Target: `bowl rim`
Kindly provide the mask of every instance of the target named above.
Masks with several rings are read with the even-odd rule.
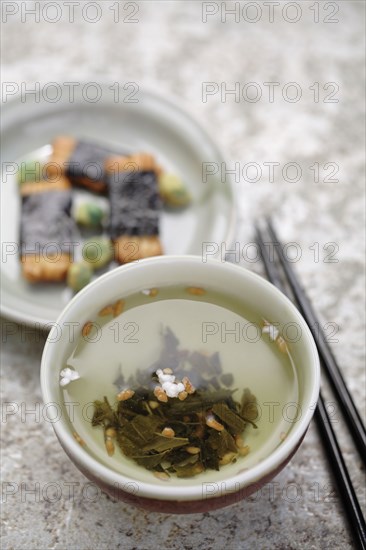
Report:
[[[257,464],[231,477],[224,478],[218,482],[207,481],[207,483],[225,483],[227,492],[233,492],[232,487],[236,487],[237,491],[259,480],[279,468],[296,449],[305,435],[315,410],[320,388],[320,365],[316,345],[308,325],[294,304],[278,289],[264,278],[239,265],[211,258],[206,262],[218,269],[226,270],[229,277],[231,272],[242,275],[243,279],[251,279],[257,285],[270,291],[276,299],[290,310],[294,320],[298,322],[305,337],[311,361],[307,368],[312,368],[313,383],[305,404],[301,403],[304,413],[283,442],[276,449]],[[173,501],[202,500],[204,480],[200,479],[197,484],[184,487],[165,483],[160,486],[128,477],[109,468],[83,450],[70,431],[64,417],[59,421],[51,423],[55,433],[71,460],[81,464],[84,471],[90,472],[95,480],[99,479],[110,486],[123,487],[134,482],[138,484],[138,497]],[[52,358],[57,352],[59,341],[53,341],[57,327],[67,320],[68,315],[78,302],[84,303],[84,299],[107,281],[118,280],[120,273],[132,272],[144,265],[160,263],[166,265],[177,262],[203,264],[200,256],[172,255],[149,258],[121,266],[103,275],[82,289],[65,307],[51,329],[43,351],[40,373],[42,396],[45,404],[59,402],[53,397],[47,381],[51,373]],[[204,498],[214,498],[208,495]]]

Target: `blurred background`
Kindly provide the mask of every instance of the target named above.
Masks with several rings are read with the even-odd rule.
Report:
[[[193,1],[87,2],[2,2],[2,81],[3,103],[38,85],[42,89],[47,83],[92,82],[109,85],[135,83],[140,91],[152,91],[175,102],[204,128],[223,152],[227,170],[231,170],[236,191],[238,219],[235,234],[241,256],[228,258],[262,274],[261,264],[250,257],[247,245],[254,240],[253,224],[264,216],[271,214],[283,243],[297,243],[299,255],[294,267],[328,329],[333,349],[360,410],[365,411],[364,370],[364,170],[365,3],[361,2],[201,2]],[[263,493],[227,509],[203,515],[177,517],[141,512],[84,488],[88,483],[61,451],[49,424],[34,414],[23,418],[20,412],[9,417],[4,434],[3,480],[5,484],[3,519],[3,547],[16,549],[111,548],[230,548],[352,548],[351,538],[314,424],[300,450],[290,464]],[[35,412],[41,401],[38,372],[44,337],[29,330],[25,338],[18,326],[3,338],[3,401],[23,400]],[[364,504],[364,476],[355,472],[357,458],[335,406],[334,419],[340,431],[342,446]],[[62,479],[66,482],[60,495],[49,485]],[[325,387],[328,402],[333,402]]]

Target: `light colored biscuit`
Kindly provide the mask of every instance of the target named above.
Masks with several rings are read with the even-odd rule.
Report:
[[[59,177],[56,181],[52,182],[47,180],[43,180],[38,182],[28,182],[21,185],[20,190],[20,194],[23,196],[27,196],[33,194],[61,190],[67,190],[71,187],[70,183],[68,179],[64,177]]]
[[[75,149],[77,143],[75,138],[70,137],[66,136],[58,136],[52,143],[52,152],[50,156],[49,160],[44,167],[44,172],[48,178],[54,177],[60,174],[60,173],[64,173],[67,168],[67,164],[72,154]]]
[[[120,237],[114,241],[115,251],[115,257],[118,262],[122,264],[154,256],[162,255],[163,252],[160,240],[158,236],[136,236],[126,235]]]
[[[23,277],[31,283],[42,282],[60,282],[66,279],[68,269],[71,263],[71,258],[69,254],[63,253],[53,261],[50,259],[42,258],[38,255],[28,254],[21,257]]]
[[[161,172],[161,168],[157,165],[153,156],[149,154],[145,153],[139,153],[129,156],[112,156],[107,159],[105,163],[105,167],[106,171],[110,174],[121,172],[131,172],[150,171],[155,172],[158,176]]]

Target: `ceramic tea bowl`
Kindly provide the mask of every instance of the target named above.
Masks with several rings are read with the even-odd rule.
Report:
[[[313,415],[318,397],[320,379],[318,353],[308,326],[296,308],[279,290],[259,276],[239,266],[216,260],[204,262],[199,256],[162,256],[129,264],[116,269],[102,276],[79,292],[63,311],[50,332],[43,354],[41,369],[41,381],[44,404],[53,404],[59,412],[53,423],[54,430],[64,451],[84,475],[103,491],[118,499],[152,511],[171,513],[197,513],[224,507],[247,497],[258,490],[282,470],[300,446]],[[220,471],[208,470],[192,478],[182,479],[171,477],[166,481],[156,478],[153,474],[121,454],[121,466],[117,469],[114,462],[102,461],[85,445],[81,445],[75,437],[70,410],[64,403],[63,389],[60,385],[60,373],[75,346],[75,337],[80,334],[84,325],[94,317],[107,304],[147,288],[161,288],[170,285],[203,288],[217,292],[223,292],[239,300],[245,300],[249,308],[257,312],[264,319],[276,319],[279,331],[290,324],[296,325],[300,337],[286,342],[295,366],[298,394],[296,419],[289,423],[286,435],[270,453],[264,452],[255,462],[240,458],[234,463],[221,467]]]

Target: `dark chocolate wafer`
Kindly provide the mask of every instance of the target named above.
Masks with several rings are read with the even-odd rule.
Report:
[[[119,154],[113,150],[85,140],[76,140],[75,138],[64,136],[60,136],[53,141],[52,146],[52,153],[46,167],[47,174],[49,178],[54,178],[58,174],[63,173],[68,177],[73,185],[84,187],[92,191],[99,193],[106,193],[106,173],[105,164],[107,159],[113,155]]]
[[[108,171],[108,186],[110,205],[110,215],[109,232],[114,243],[116,260],[120,263],[125,263],[143,258],[163,254],[159,236],[159,221],[162,208],[162,202],[158,191],[157,176],[154,171],[142,171],[126,171],[122,172]]]
[[[24,277],[30,282],[63,281],[66,277],[68,268],[72,260],[71,255],[72,240],[75,234],[75,226],[70,214],[72,203],[72,198],[70,184],[66,178],[62,178],[54,183],[44,181],[24,184],[21,189],[22,203],[22,213],[20,235],[22,268]]]

